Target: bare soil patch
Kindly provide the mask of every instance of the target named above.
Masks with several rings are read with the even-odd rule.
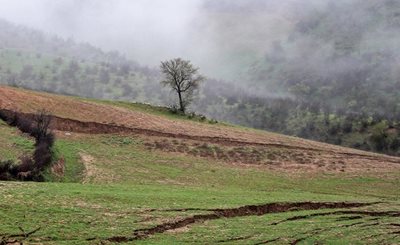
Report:
[[[80,156],[85,168],[85,173],[82,183],[89,183],[91,179],[95,177],[98,170],[97,169],[93,164],[94,160],[95,160],[91,155],[84,153],[79,153]]]
[[[111,169],[107,169],[99,168],[96,164],[96,159],[91,155],[83,152],[79,152],[79,155],[83,164],[85,168],[84,177],[83,175],[82,182],[84,184],[91,183],[99,181],[99,182],[104,183],[113,183],[117,177],[112,171]]]
[[[395,171],[400,169],[400,164],[392,159],[388,161],[377,156],[365,156],[357,154],[339,153],[312,149],[294,148],[290,148],[272,145],[265,146],[246,144],[221,144],[192,140],[186,140],[175,138],[157,137],[143,138],[145,148],[152,151],[156,150],[191,155],[197,157],[207,158],[211,160],[233,164],[239,166],[264,167],[273,170],[282,170],[293,173],[297,172],[322,173],[320,172],[341,173],[380,172]]]

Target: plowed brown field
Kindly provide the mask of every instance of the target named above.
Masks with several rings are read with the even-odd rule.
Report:
[[[252,147],[256,149],[274,149],[275,156],[271,159],[263,156],[256,158],[260,161],[251,161],[245,157],[235,160],[233,156],[222,160],[232,162],[238,162],[242,164],[268,164],[282,170],[341,171],[351,172],[358,171],[373,171],[386,172],[392,169],[400,169],[400,158],[366,152],[272,133],[256,130],[223,125],[204,123],[186,120],[173,119],[162,116],[105,104],[97,103],[78,98],[30,91],[21,89],[0,86],[0,109],[5,109],[23,113],[34,113],[41,109],[45,109],[51,112],[55,117],[54,129],[58,130],[85,133],[129,133],[153,137],[173,138],[183,141],[196,141],[229,147]],[[167,147],[168,152],[175,150]]]

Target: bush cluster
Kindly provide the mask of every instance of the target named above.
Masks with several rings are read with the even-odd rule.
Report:
[[[18,165],[11,161],[0,162],[0,180],[12,180],[35,181],[43,181],[43,173],[46,168],[49,167],[52,161],[52,148],[55,138],[53,133],[49,129],[52,117],[52,116],[44,111],[40,111],[34,115],[24,114],[6,110],[0,110],[0,119],[4,120],[8,125],[16,127],[24,133],[26,133],[35,138],[35,149],[32,156],[22,156]]]

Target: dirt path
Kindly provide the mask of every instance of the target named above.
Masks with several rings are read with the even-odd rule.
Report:
[[[94,157],[88,154],[80,152],[79,154],[83,164],[84,164],[85,170],[85,174],[83,178],[82,183],[85,184],[89,183],[94,177],[96,174],[97,170],[93,163],[95,159],[94,158]]]

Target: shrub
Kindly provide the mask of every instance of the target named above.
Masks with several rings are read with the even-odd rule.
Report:
[[[12,162],[3,162],[0,166],[0,180],[13,180],[15,179],[24,180],[43,181],[42,172],[52,163],[52,148],[55,139],[53,134],[49,129],[52,117],[50,114],[43,110],[32,116],[27,114],[18,113],[5,110],[0,110],[0,118],[5,121],[11,126],[14,126],[23,132],[29,134],[35,138],[35,150],[32,157],[24,156],[20,158],[21,163],[17,166]]]
[[[52,118],[50,114],[44,110],[41,110],[35,115],[33,120],[34,124],[32,131],[33,135],[39,143],[43,140],[48,137],[50,124]],[[48,142],[49,143],[52,141]]]
[[[36,147],[35,151],[33,155],[33,159],[35,164],[35,168],[42,170],[43,169],[48,166],[51,162],[52,157],[51,150],[47,144],[43,142],[40,142]]]
[[[12,180],[13,178],[12,172],[14,172],[15,165],[13,161],[9,160],[7,161],[0,161],[0,180]]]
[[[390,144],[390,149],[393,151],[397,151],[400,147],[400,139],[396,137],[397,138],[394,138]]]
[[[351,133],[353,129],[353,126],[351,121],[347,120],[345,120],[345,121],[342,125],[342,129],[344,133]]]

